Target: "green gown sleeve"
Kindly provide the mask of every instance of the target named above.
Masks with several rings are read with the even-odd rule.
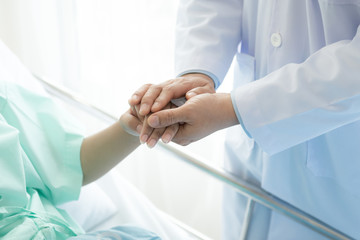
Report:
[[[21,236],[21,239],[46,238],[62,239],[82,232],[81,228],[75,223],[70,218],[64,211],[57,209],[55,205],[77,199],[82,185],[82,173],[80,159],[80,150],[83,136],[79,127],[70,114],[57,105],[52,99],[45,94],[35,93],[18,85],[0,80],[0,174],[1,178],[0,185],[0,239],[16,239]]]

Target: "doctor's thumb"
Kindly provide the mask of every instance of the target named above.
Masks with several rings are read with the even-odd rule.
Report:
[[[153,114],[149,117],[147,121],[149,125],[150,126],[154,128],[161,128],[169,126],[180,122],[184,122],[184,118],[179,115],[178,109],[169,109],[167,110],[163,110]]]

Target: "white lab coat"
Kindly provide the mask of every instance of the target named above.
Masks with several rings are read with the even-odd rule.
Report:
[[[238,126],[228,134],[226,143],[227,157],[225,161],[225,168],[232,173],[261,185],[264,189],[298,207],[334,227],[355,238],[360,238],[360,77],[360,0],[181,0],[177,28],[176,59],[176,70],[178,74],[196,71],[207,73],[213,78],[217,86],[222,82],[235,54],[237,63],[232,98],[235,111],[244,128]],[[257,206],[255,210],[257,215],[251,225],[250,239],[318,239],[322,237],[285,217]],[[244,199],[236,195],[228,193],[224,200],[230,208],[225,209],[225,239],[235,239],[239,238]],[[259,233],[261,228],[265,234]]]

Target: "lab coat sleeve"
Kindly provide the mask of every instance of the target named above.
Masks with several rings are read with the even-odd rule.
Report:
[[[176,31],[175,68],[176,75],[181,75],[185,73],[197,71],[210,72],[214,81],[216,89],[220,85],[228,70],[241,38],[241,30],[242,0],[181,0],[179,4]]]
[[[245,128],[264,150],[270,154],[274,154],[345,125],[360,120],[360,26],[353,40],[340,41],[322,48],[300,64],[288,64],[261,79],[235,89],[232,95],[234,99],[235,108],[241,116]]]

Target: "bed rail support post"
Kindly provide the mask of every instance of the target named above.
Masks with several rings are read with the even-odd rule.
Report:
[[[246,240],[247,238],[248,231],[252,215],[254,206],[254,202],[255,203],[252,198],[248,198],[245,212],[244,216],[243,223],[241,231],[241,234],[239,240]]]

